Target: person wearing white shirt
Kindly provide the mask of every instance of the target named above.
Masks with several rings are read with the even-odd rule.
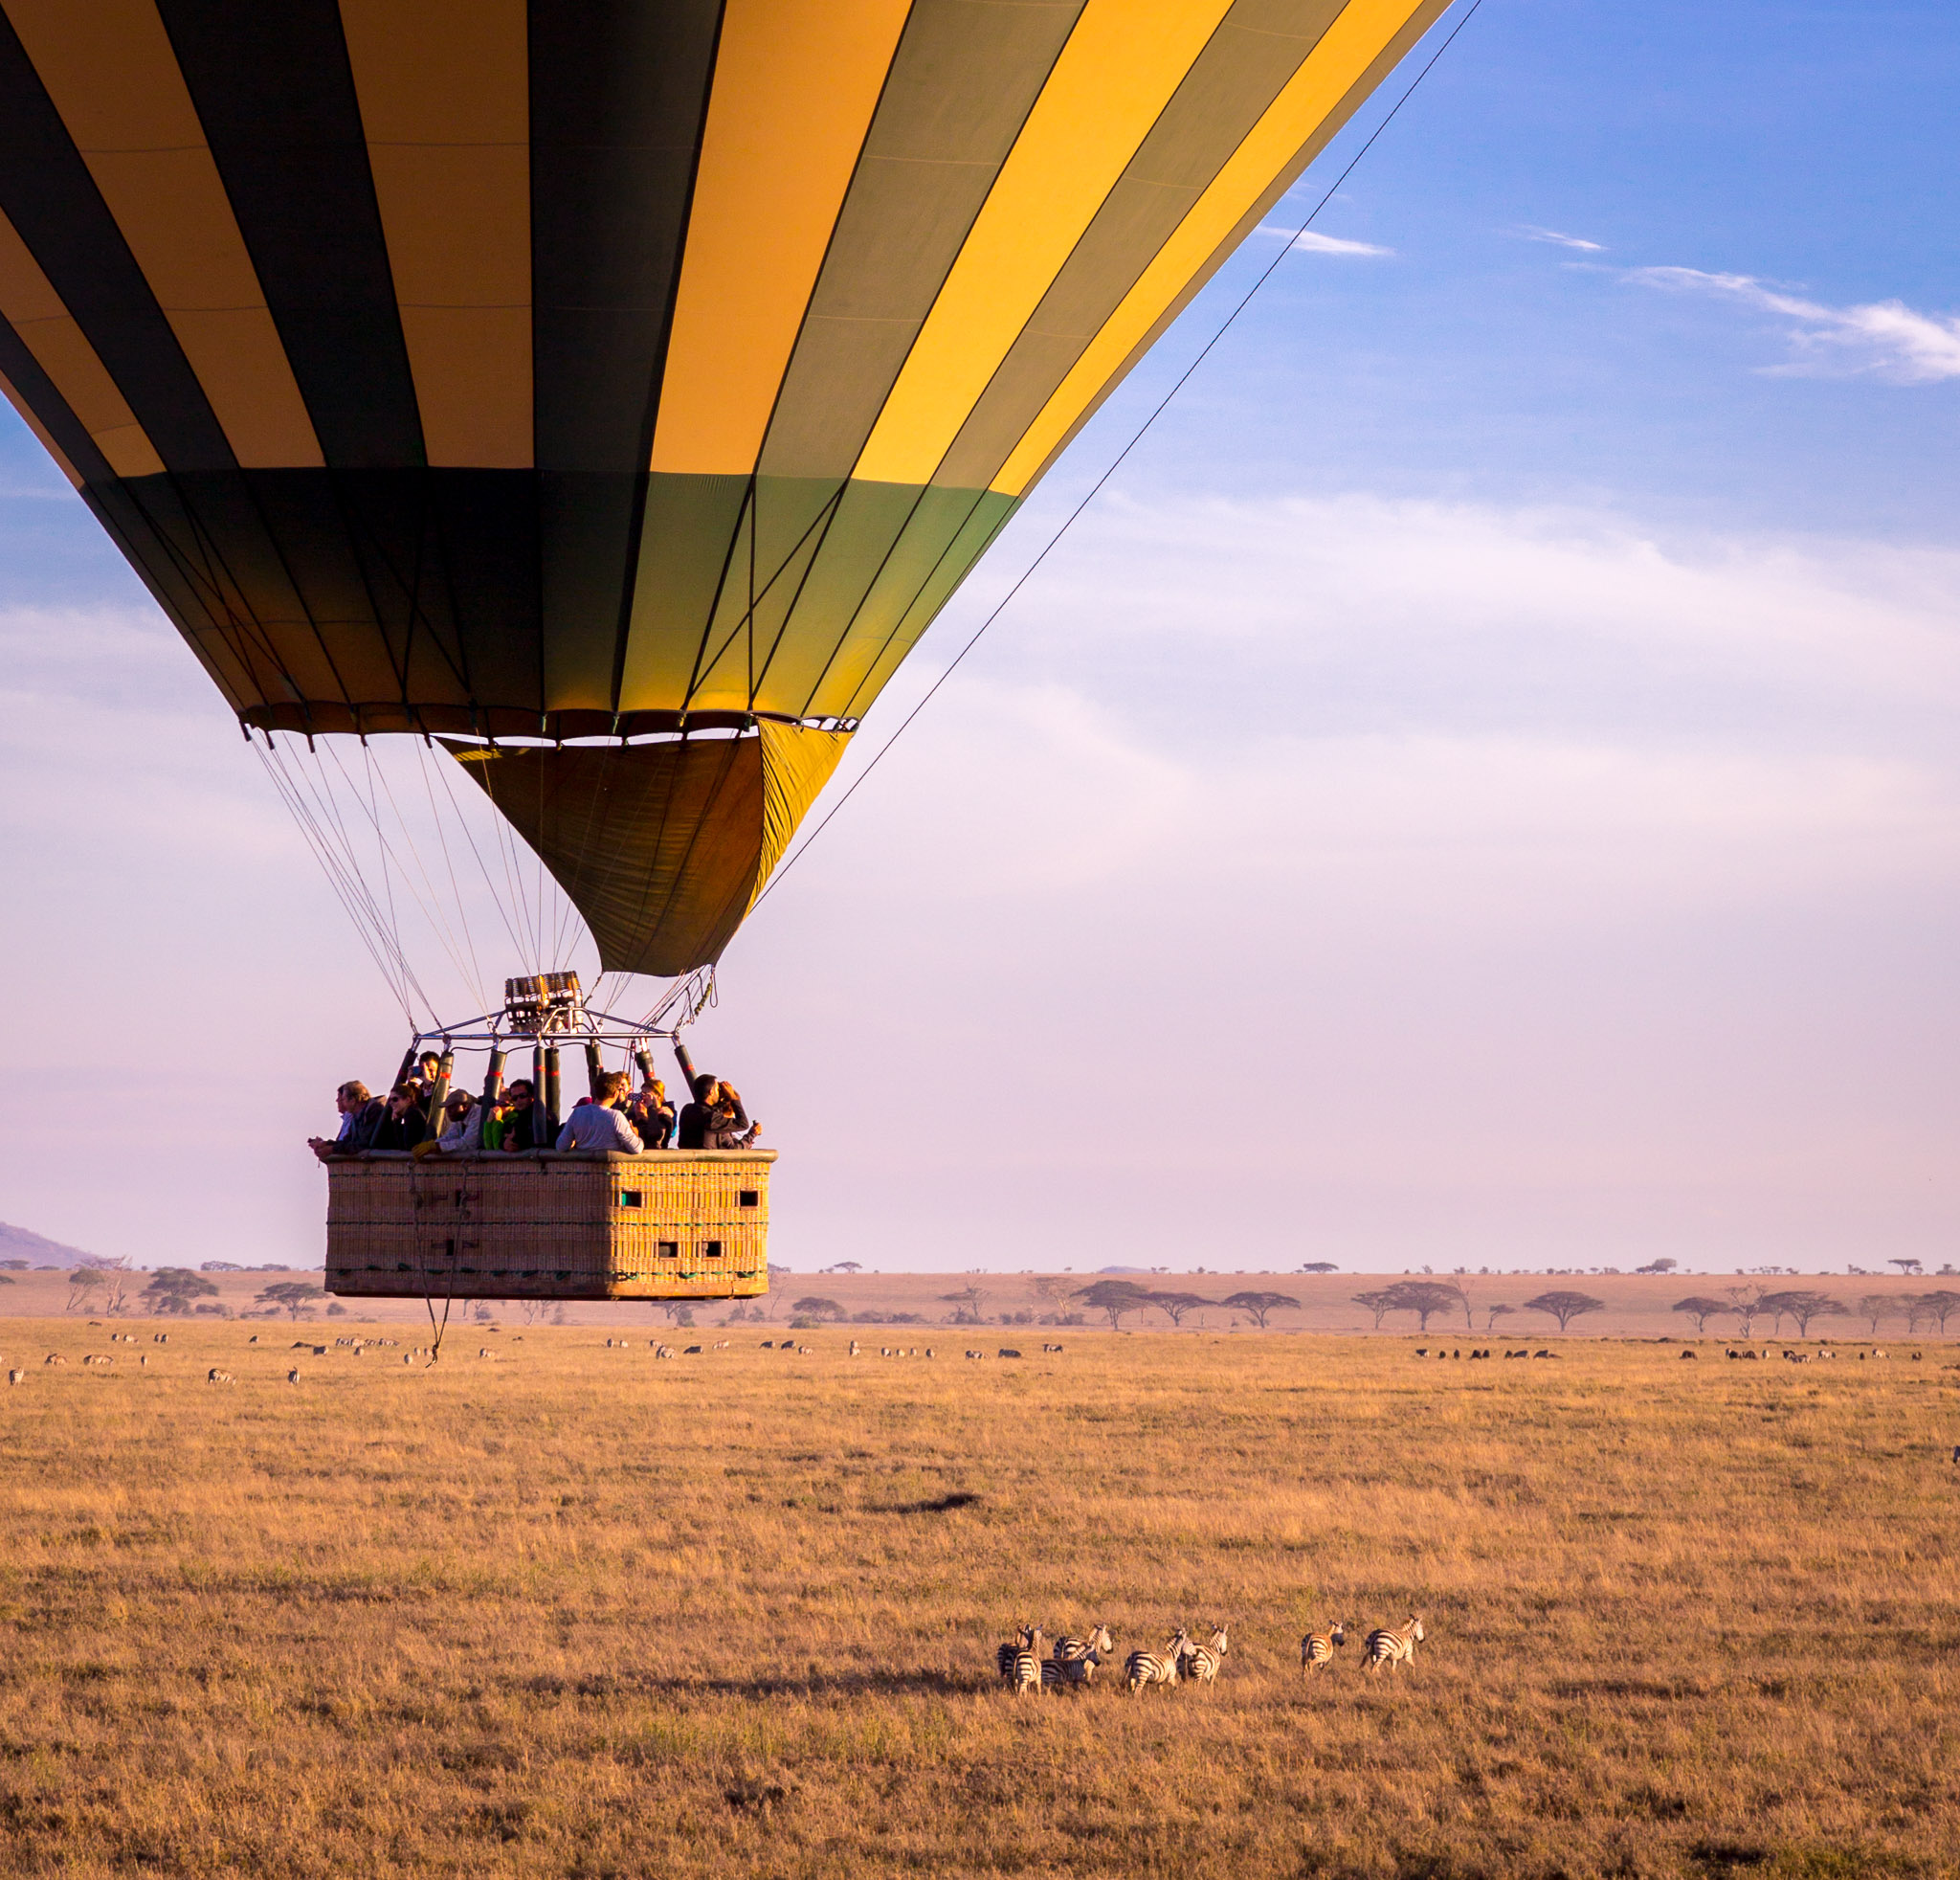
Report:
[[[562,1153],[570,1150],[638,1154],[644,1152],[643,1141],[616,1108],[627,1088],[628,1079],[621,1073],[607,1073],[598,1078],[591,1100],[575,1108],[556,1138],[555,1148]]]

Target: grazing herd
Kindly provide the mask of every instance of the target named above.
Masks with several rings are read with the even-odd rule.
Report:
[[[1044,1656],[1045,1627],[1032,1623],[1017,1628],[1013,1637],[997,1645],[996,1666],[999,1681],[1017,1696],[1060,1688],[1081,1690],[1092,1683],[1099,1666],[1116,1650],[1113,1637],[1106,1624],[1092,1625],[1083,1636],[1058,1636]],[[1229,1648],[1228,1626],[1219,1623],[1202,1643],[1180,1624],[1158,1650],[1132,1649],[1125,1660],[1124,1682],[1133,1697],[1151,1685],[1212,1684],[1219,1678]],[[1415,1647],[1428,1637],[1420,1615],[1413,1615],[1402,1628],[1376,1627],[1366,1635],[1362,1650],[1363,1667],[1370,1672],[1414,1663]],[[1309,1631],[1300,1642],[1302,1676],[1312,1681],[1331,1668],[1336,1650],[1346,1644],[1349,1627],[1337,1623],[1325,1631]]]

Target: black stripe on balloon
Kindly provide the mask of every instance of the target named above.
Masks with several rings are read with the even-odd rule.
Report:
[[[108,481],[114,474],[87,431],[11,325],[0,319],[0,376],[5,378],[68,459],[77,474],[89,483]]]
[[[160,11],[327,463],[334,468],[413,467],[425,461],[421,427],[348,55],[335,0],[160,0]]]
[[[618,674],[631,601],[660,375],[670,329],[722,12],[721,0],[556,0],[531,7],[529,32],[535,462],[539,471],[544,683],[546,697],[617,698]]]
[[[234,462],[229,444],[178,342],[10,22],[0,13],[0,204],[169,469],[219,468]]]

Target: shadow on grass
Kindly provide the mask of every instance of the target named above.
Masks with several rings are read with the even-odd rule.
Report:
[[[978,1505],[982,1499],[978,1494],[965,1491],[954,1491],[936,1498],[905,1503],[885,1505],[867,1505],[862,1511],[880,1514],[919,1514],[947,1512]]]

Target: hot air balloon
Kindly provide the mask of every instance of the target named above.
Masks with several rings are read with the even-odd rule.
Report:
[[[1441,11],[1446,0],[0,0],[0,380],[237,715],[271,749],[411,737],[446,750],[576,907],[608,972],[675,976],[713,967],[883,686],[1037,479],[1163,329]]]

